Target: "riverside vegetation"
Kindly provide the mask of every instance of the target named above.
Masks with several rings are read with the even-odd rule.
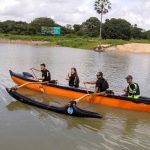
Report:
[[[88,49],[92,49],[96,46],[99,41],[99,38],[94,37],[80,36],[72,34],[69,34],[61,36],[51,36],[33,35],[23,35],[5,34],[0,34],[0,42],[4,42],[4,39],[6,43],[10,41],[14,41],[14,43],[18,43],[19,44],[20,40],[24,42],[21,43],[27,43],[24,41],[28,41],[29,43],[32,41],[41,41],[40,45],[58,46],[70,47],[75,48]],[[103,39],[102,42],[102,44],[111,46],[122,45],[130,43],[141,43],[150,44],[150,40],[137,40],[133,39],[131,40],[113,39]],[[18,39],[19,41],[17,41]]]
[[[62,26],[58,24],[53,20],[51,18],[41,17],[42,18],[38,18],[34,19],[31,23],[28,23],[20,21],[12,21],[8,20],[6,21],[0,22],[0,41],[1,43],[5,41],[6,42],[12,40],[17,40],[28,41],[30,44],[30,41],[40,41],[39,45],[40,44],[47,45],[53,45],[53,46],[57,45],[67,47],[79,48],[84,49],[93,49],[99,43],[99,39],[100,23],[99,19],[95,17],[91,17],[81,24],[76,24],[72,26],[70,25]],[[106,19],[102,29],[102,44],[105,44],[111,46],[121,45],[131,43],[146,43],[150,44],[150,30],[146,31],[145,30],[140,28],[136,25],[132,25],[127,21],[123,19],[117,19],[113,18],[111,19]],[[42,26],[51,27],[57,26],[61,27],[61,36],[43,35],[41,35],[41,28]]]

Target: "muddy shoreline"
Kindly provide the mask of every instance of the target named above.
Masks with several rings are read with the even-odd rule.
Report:
[[[120,45],[108,47],[106,48],[105,46],[104,51],[116,51],[123,52],[138,53],[150,53],[150,44],[140,43],[130,43],[128,44]],[[4,39],[0,39],[0,43],[9,44],[15,44],[30,45],[40,45],[38,46],[42,45],[53,46],[58,46],[56,42],[42,41],[26,40],[14,40]]]
[[[27,40],[14,40],[4,39],[0,39],[0,43],[7,44],[21,44],[25,45],[23,44],[28,45],[46,45],[53,46],[56,44],[51,42],[45,41],[41,41]]]

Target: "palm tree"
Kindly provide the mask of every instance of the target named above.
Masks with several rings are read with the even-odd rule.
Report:
[[[94,9],[95,9],[97,13],[101,15],[100,24],[100,44],[101,46],[102,32],[102,28],[103,14],[105,14],[109,12],[109,9],[111,9],[111,4],[109,0],[95,0]]]

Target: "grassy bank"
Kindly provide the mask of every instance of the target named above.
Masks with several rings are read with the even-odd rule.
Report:
[[[84,37],[75,35],[56,36],[50,36],[32,35],[20,35],[4,34],[0,34],[0,39],[12,40],[16,40],[33,41],[47,41],[48,43],[42,45],[56,45],[67,47],[79,48],[84,49],[92,49],[97,46],[99,42],[98,43],[99,39],[97,38]],[[146,43],[150,44],[150,41],[148,40],[133,40],[127,41],[123,40],[111,39],[105,39],[107,40],[102,40],[102,44],[108,44],[113,46],[126,44],[129,43]]]

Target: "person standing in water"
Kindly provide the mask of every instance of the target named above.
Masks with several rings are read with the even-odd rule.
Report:
[[[67,80],[69,81],[69,86],[78,88],[79,86],[79,79],[78,74],[76,68],[72,67],[69,73],[67,74],[66,79]]]

